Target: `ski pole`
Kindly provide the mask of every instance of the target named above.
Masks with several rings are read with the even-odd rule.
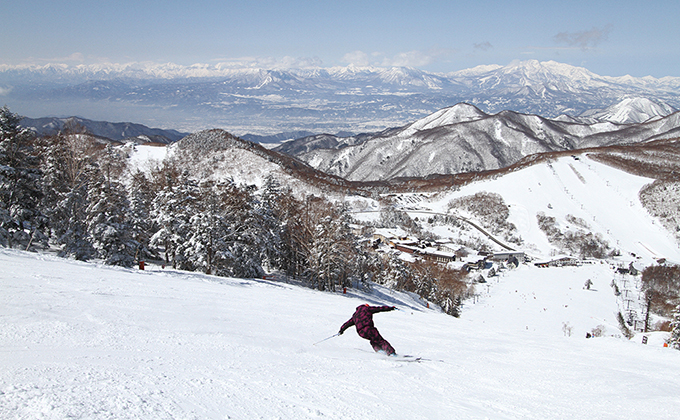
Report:
[[[341,334],[337,333],[320,341],[313,344],[314,345],[316,345],[320,343],[328,340],[335,337],[340,335]]]

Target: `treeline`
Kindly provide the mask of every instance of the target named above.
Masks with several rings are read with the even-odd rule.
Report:
[[[642,271],[642,285],[641,289],[644,294],[647,307],[647,313],[651,312],[666,317],[671,317],[674,310],[680,303],[680,266],[670,264],[668,265],[653,265],[646,268]]]
[[[648,332],[650,325],[650,313],[655,313],[671,319],[665,329],[670,330],[669,344],[674,348],[680,350],[680,266],[676,265],[659,265],[646,267],[642,273],[642,285],[641,289],[644,294],[646,307],[645,323],[644,330]]]
[[[177,159],[166,159],[153,169],[144,172],[127,167],[129,160],[124,148],[99,143],[89,135],[64,133],[50,137],[36,138],[18,126],[19,117],[4,108],[0,150],[2,207],[0,211],[0,242],[3,246],[31,250],[56,246],[60,256],[81,260],[100,259],[108,264],[130,267],[140,260],[161,260],[174,268],[224,276],[261,277],[266,269],[281,270],[322,290],[331,290],[338,285],[349,285],[355,271],[353,253],[357,253],[357,244],[349,230],[348,214],[343,208],[316,197],[297,199],[270,178],[259,194],[253,186],[238,185],[229,179],[218,181],[192,178]]]
[[[125,148],[99,143],[92,137],[74,130],[50,137],[37,138],[19,126],[20,117],[5,107],[0,110],[0,246],[30,250],[56,248],[60,256],[83,260],[100,259],[108,264],[130,267],[142,260],[156,260],[178,269],[235,277],[260,277],[267,271],[279,271],[319,290],[335,290],[339,287],[369,288],[371,281],[412,292],[441,305],[448,314],[457,315],[463,300],[469,293],[462,273],[429,263],[406,264],[395,258],[374,253],[368,241],[360,242],[350,229],[350,215],[346,207],[315,196],[297,197],[270,176],[259,190],[253,186],[238,185],[231,179],[193,178],[179,159],[167,159],[145,172],[129,167]]]

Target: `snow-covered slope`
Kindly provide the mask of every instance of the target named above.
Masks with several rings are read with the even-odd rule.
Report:
[[[558,227],[564,231],[579,229],[601,235],[609,244],[611,248],[620,250],[623,261],[637,261],[642,268],[663,257],[680,264],[680,246],[669,231],[642,206],[639,196],[640,189],[654,180],[633,175],[595,161],[582,154],[575,157],[566,157],[535,165],[492,179],[472,183],[454,191],[441,193],[429,202],[420,203],[419,207],[441,213],[447,213],[449,201],[455,198],[473,195],[482,191],[500,194],[509,208],[509,222],[513,223],[524,242],[522,246],[516,246],[539,258],[549,259],[560,251],[554,244],[550,244],[544,232],[539,229],[537,214],[542,213],[556,219]],[[439,235],[445,235],[447,231],[439,231]]]
[[[294,148],[285,144],[276,150],[294,154],[317,169],[354,181],[372,181],[403,177],[424,177],[435,174],[453,174],[497,169],[509,166],[524,157],[532,154],[620,144],[638,143],[653,139],[672,138],[680,136],[680,112],[642,124],[621,124],[609,121],[587,123],[549,119],[536,115],[530,115],[507,111],[492,115],[487,115],[472,105],[462,103],[441,110],[402,128],[363,137],[360,141],[325,140],[326,148],[317,142],[314,137],[297,141]],[[620,111],[632,109],[621,106]]]
[[[0,249],[0,416],[4,419],[61,418],[115,419],[242,419],[265,418],[298,419],[324,418],[341,419],[387,418],[392,419],[563,419],[586,418],[675,420],[680,406],[678,399],[680,352],[662,347],[663,335],[651,335],[646,346],[639,335],[630,341],[619,337],[615,322],[616,300],[609,287],[613,273],[604,265],[549,270],[523,266],[480,288],[479,302],[466,306],[459,320],[403,295],[378,288],[371,294],[329,294],[271,281],[218,278],[151,267],[150,271],[125,270]],[[373,353],[368,344],[349,329],[344,335],[313,345],[334,333],[360,303],[396,305],[402,310],[375,315],[376,326],[400,353],[424,357],[420,363],[408,363]],[[607,337],[586,339],[585,334],[600,325]],[[593,290],[582,290],[583,281],[592,278]]]
[[[537,215],[541,213],[556,219],[557,227],[564,232],[579,230],[599,235],[607,242],[611,250],[619,250],[627,262],[637,260],[632,254],[642,259],[645,266],[661,258],[680,263],[680,248],[674,236],[679,227],[674,224],[679,218],[672,206],[648,210],[641,204],[639,195],[644,186],[652,183],[654,179],[630,174],[592,159],[588,153],[575,152],[573,156],[557,157],[492,177],[486,177],[462,187],[448,188],[443,184],[439,185],[435,197],[428,201],[405,202],[404,208],[446,213],[450,200],[483,192],[498,193],[509,207],[510,220],[516,227],[515,235],[521,237],[523,242],[515,246],[538,258],[548,258],[563,250],[549,242],[544,232],[539,229]],[[297,194],[333,195],[338,200],[349,200],[354,211],[368,210],[377,212],[379,203],[367,198],[351,197],[351,192],[361,188],[361,184],[344,184],[336,178],[324,179],[318,174],[302,172],[283,163],[263,148],[252,150],[256,145],[235,139],[222,130],[214,130],[193,135],[170,147],[171,153],[189,153],[178,158],[178,164],[195,178],[219,180],[232,179],[239,184],[262,186],[267,176],[273,175],[284,188],[290,188]],[[157,165],[167,147],[135,146],[130,162],[133,168],[147,169],[150,165]],[[435,232],[439,236],[458,239],[459,231],[443,229]],[[650,165],[662,165],[674,155],[658,155],[658,161],[649,160]],[[663,222],[650,216],[650,212],[669,215]],[[659,199],[646,200],[651,203],[664,200]],[[378,213],[369,213],[366,217],[374,217]],[[366,191],[375,191],[366,186]]]
[[[216,129],[201,131],[190,135],[165,148],[165,156],[194,179],[221,181],[229,179],[238,184],[261,186],[268,177],[272,177],[298,194],[302,192],[320,194],[323,187],[340,188],[347,183],[343,180],[312,169],[304,163],[286,155],[271,151],[257,144],[238,138],[223,130]],[[134,167],[141,168],[155,163],[154,157],[163,156],[163,150],[157,150],[148,146],[136,146],[131,154],[130,162]]]
[[[653,101],[647,98],[625,98],[620,102],[609,107],[603,110],[592,110],[584,113],[580,116],[583,121],[607,121],[619,124],[630,124],[641,123],[662,118],[678,111],[676,109],[667,104]]]

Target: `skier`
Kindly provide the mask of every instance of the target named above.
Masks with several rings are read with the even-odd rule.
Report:
[[[373,322],[372,315],[378,312],[391,311],[397,309],[393,306],[370,306],[368,303],[357,307],[355,312],[352,317],[346,322],[341,327],[338,334],[342,335],[345,330],[355,324],[358,335],[363,338],[368,340],[376,352],[383,350],[387,355],[392,355],[396,354],[394,348],[383,338],[375,327]]]

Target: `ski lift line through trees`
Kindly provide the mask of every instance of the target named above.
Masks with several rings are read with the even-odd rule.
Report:
[[[459,219],[467,223],[489,238],[489,239],[508,251],[515,251],[517,250],[505,244],[496,238],[491,234],[484,229],[468,219],[459,215],[448,214],[446,213],[441,213],[423,210],[406,210],[403,212],[410,213],[420,213],[425,214],[445,216],[452,217]],[[368,211],[355,211],[351,213],[380,213],[380,210],[372,210]]]

